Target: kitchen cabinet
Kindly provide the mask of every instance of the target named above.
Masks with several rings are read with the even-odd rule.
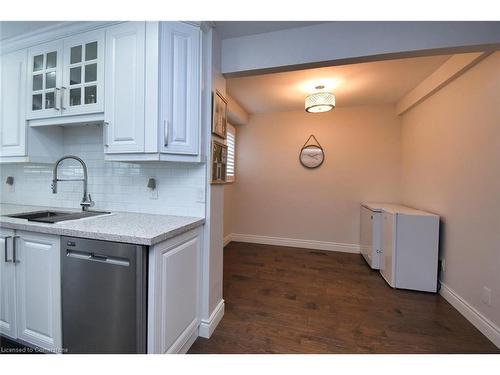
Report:
[[[199,309],[201,246],[201,229],[197,228],[153,246],[149,251],[148,336],[148,353],[175,353],[187,351],[198,335],[199,317]]]
[[[0,59],[1,68],[0,85],[0,163],[28,162],[51,163],[58,159],[62,155],[63,139],[62,129],[55,127],[48,129],[32,128],[28,127],[26,119],[26,77],[28,54],[26,48],[8,54],[2,55]]]
[[[0,246],[1,250],[0,271],[0,334],[5,335],[11,338],[16,338],[17,334],[16,325],[16,310],[15,306],[16,300],[15,292],[16,288],[15,281],[15,265],[12,261],[12,254],[9,248],[15,231],[7,229],[0,228]]]
[[[394,288],[406,289],[433,292],[437,292],[438,254],[439,230],[439,216],[402,206],[394,206],[382,209],[382,254],[380,268],[380,273],[389,285]]]
[[[199,134],[201,95],[200,80],[201,68],[200,58],[201,34],[200,28],[180,22],[162,22],[160,29],[160,118],[162,122],[161,131],[161,153],[197,155],[199,147]]]
[[[145,152],[144,140],[145,134],[145,49],[145,22],[127,22],[106,29],[106,64],[105,73],[106,77],[105,100],[104,146],[106,154],[118,153]]]
[[[75,116],[103,112],[104,106],[103,88],[104,84],[104,30],[99,30],[80,34],[35,46],[28,49],[27,89],[28,95],[26,117],[30,122],[30,126],[59,125],[66,122],[97,121],[103,117],[87,118],[83,119]],[[47,119],[44,121],[34,121],[38,119]]]
[[[2,241],[4,251],[1,268],[2,276],[2,301],[6,301],[6,305],[2,307],[1,333],[10,337],[50,351],[59,351],[62,346],[61,317],[61,305],[60,240],[59,236],[22,231],[9,231],[2,229]],[[4,284],[4,277],[10,279]]]
[[[27,55],[26,50],[22,50],[1,56],[0,97],[0,157],[19,156],[25,156],[27,147],[26,136],[25,106],[26,98],[26,77]]]
[[[381,210],[379,206],[367,203],[361,205],[360,216],[360,251],[363,256],[372,269],[379,269],[381,248]]]
[[[106,30],[106,68],[104,142],[105,160],[136,161],[157,160],[197,162],[201,161],[200,150],[201,116],[201,28],[197,25],[179,22],[129,22],[111,27]]]

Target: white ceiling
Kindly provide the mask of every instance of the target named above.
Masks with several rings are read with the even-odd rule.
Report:
[[[315,86],[324,85],[326,90],[333,92],[336,97],[336,106],[341,107],[395,103],[434,71],[448,59],[450,55],[433,56],[381,61],[295,71],[227,79],[226,86],[229,95],[235,99],[250,113],[261,113],[303,110],[305,96],[315,91]]]
[[[215,24],[215,28],[221,39],[225,39],[269,32],[313,25],[323,23],[326,21],[314,21],[316,22],[308,21],[217,21]]]

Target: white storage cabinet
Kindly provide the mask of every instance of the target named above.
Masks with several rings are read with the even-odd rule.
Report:
[[[380,205],[368,203],[362,203],[360,211],[360,249],[361,253],[369,265],[373,269],[379,269],[380,263],[380,256],[382,247],[381,244],[381,210]]]
[[[382,207],[382,254],[380,266],[380,273],[389,285],[394,288],[433,292],[437,292],[439,225],[439,216],[429,213],[402,206]]]

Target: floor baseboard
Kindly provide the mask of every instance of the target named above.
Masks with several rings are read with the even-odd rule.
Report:
[[[223,247],[227,246],[232,240],[232,234],[229,234],[223,238]]]
[[[224,300],[221,300],[208,319],[202,319],[199,326],[198,335],[204,338],[210,338],[210,337],[219,323],[222,318],[224,314]]]
[[[464,299],[453,290],[441,282],[441,288],[439,293],[470,322],[493,343],[500,349],[500,328],[497,326],[483,315]]]
[[[277,237],[242,234],[233,233],[224,238],[224,242],[226,245],[226,238],[230,242],[232,241],[272,245],[303,248],[320,250],[341,252],[354,253],[360,253],[360,246],[357,244],[340,243],[324,241],[297,239]]]

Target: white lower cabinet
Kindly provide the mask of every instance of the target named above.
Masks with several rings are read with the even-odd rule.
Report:
[[[149,258],[148,315],[148,353],[182,353],[187,351],[198,334],[199,318],[200,267],[201,257],[201,230],[198,228],[150,247]]]
[[[50,351],[58,352],[62,346],[61,317],[61,303],[60,240],[59,236],[22,231],[8,231],[2,230],[2,246],[3,251],[1,271],[2,282],[1,293],[2,301],[6,301],[6,305],[2,306],[1,333],[13,338]],[[4,277],[10,280],[4,284]]]
[[[14,231],[12,230],[0,228],[0,246],[1,250],[0,273],[0,334],[7,336],[11,338],[16,338],[17,334],[16,327],[16,299],[15,292],[16,288],[15,281],[15,266],[12,260],[12,253],[10,249],[10,244],[14,235]]]

